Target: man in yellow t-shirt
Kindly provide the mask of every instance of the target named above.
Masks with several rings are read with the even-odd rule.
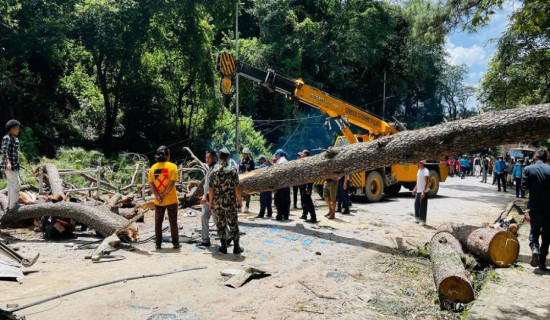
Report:
[[[150,188],[155,197],[154,203],[155,205],[155,227],[156,249],[161,249],[162,237],[162,225],[164,218],[165,211],[168,210],[168,218],[170,226],[173,246],[176,249],[180,248],[177,221],[178,200],[175,185],[178,180],[178,167],[173,163],[169,162],[170,158],[170,151],[165,145],[158,148],[155,158],[157,162],[151,168],[149,172],[148,179]]]

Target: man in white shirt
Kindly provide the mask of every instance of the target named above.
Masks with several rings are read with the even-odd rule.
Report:
[[[425,166],[427,161],[423,160],[418,163],[419,169],[417,175],[417,183],[412,193],[415,198],[415,222],[422,226],[426,225],[428,198],[429,183],[428,185],[429,175],[429,170]]]

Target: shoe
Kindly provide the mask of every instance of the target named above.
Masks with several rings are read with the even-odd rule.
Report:
[[[315,219],[309,219],[304,222],[311,223],[318,223],[319,221]]]
[[[233,254],[239,254],[245,251],[244,250],[243,248],[239,246],[239,240],[235,240],[234,243]]]
[[[270,214],[265,217],[269,218],[272,218],[272,215]]]
[[[210,247],[211,246],[211,242],[209,241],[203,241],[201,242],[196,246]]]
[[[418,224],[419,222],[420,224],[420,219],[417,217],[415,217],[415,221],[414,222]]]
[[[302,215],[300,218],[300,219],[307,220],[307,215]]]
[[[344,215],[350,215],[350,211],[349,207],[345,207],[343,212],[341,213]]]
[[[221,240],[221,245],[218,249],[218,252],[223,254],[227,254],[227,247],[226,242],[225,240]]]
[[[259,219],[263,219],[265,217],[261,215],[257,215],[255,218]]]
[[[250,208],[246,207],[245,206],[244,213],[249,213],[249,209]]]
[[[294,205],[293,209],[294,207],[294,209],[298,209],[297,205]]]
[[[156,250],[160,250],[163,248],[160,246],[156,246],[155,248]]]
[[[342,209],[341,208],[337,208],[335,211],[336,212],[340,212],[338,213],[342,212]]]
[[[538,248],[534,247],[533,249],[532,247],[532,257],[530,263],[530,264],[532,267],[536,267],[539,266],[539,259],[540,253]]]
[[[282,217],[278,215],[277,215],[275,219],[275,220],[280,221],[282,221]]]
[[[173,245],[173,249],[180,249],[181,247],[181,245],[179,244],[175,245]]]
[[[420,221],[419,224],[421,226],[426,226],[426,222],[424,221]]]

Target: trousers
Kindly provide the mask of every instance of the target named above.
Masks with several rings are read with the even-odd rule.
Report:
[[[165,212],[166,210],[168,213],[168,217],[170,228],[172,240],[172,244],[175,246],[179,245],[179,238],[177,221],[178,205],[179,204],[175,203],[170,205],[164,206],[155,206],[155,234],[156,246],[160,248],[162,241],[162,225],[164,220]]]
[[[19,177],[19,171],[15,171],[11,170],[7,171],[7,169],[5,172],[7,180],[8,192],[8,209],[12,209],[18,201],[19,199],[20,184]]]
[[[506,191],[506,174],[502,172],[501,173],[497,173],[497,179],[498,191],[502,190],[501,189],[501,183],[505,193]]]
[[[266,192],[261,192],[260,195],[260,209],[259,216],[263,218],[267,209],[267,216],[270,217],[272,216],[272,194],[271,190]]]
[[[427,217],[428,195],[426,193],[424,199],[421,198],[421,193],[417,193],[415,197],[415,202],[414,206],[415,210],[415,217],[420,219],[420,220],[425,222],[427,218]]]
[[[541,261],[544,261],[549,252],[550,240],[550,212],[538,211],[534,211],[530,210],[530,222],[531,228],[529,236],[530,248],[539,247],[539,238],[541,238],[540,247],[540,253]]]
[[[236,210],[226,210],[218,208],[215,208],[214,211],[216,218],[217,233],[219,238],[223,242],[230,238],[235,242],[239,240],[238,218]]]
[[[283,188],[276,191],[274,199],[275,205],[277,209],[277,219],[281,220],[282,219],[288,219],[289,217],[290,205],[290,188],[286,187],[288,188]]]
[[[301,197],[303,213],[302,214],[303,216],[307,216],[308,212],[310,214],[311,220],[316,221],[316,214],[315,209],[312,198],[311,189],[309,194],[305,192],[305,188],[302,188],[300,192],[301,192]]]
[[[525,192],[522,187],[521,184],[521,178],[516,178],[518,177],[514,178],[516,189],[516,197],[519,197],[521,195],[522,198],[525,197]]]

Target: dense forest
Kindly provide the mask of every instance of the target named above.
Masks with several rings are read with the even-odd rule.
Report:
[[[0,123],[15,117],[22,122],[22,152],[30,159],[54,155],[61,146],[100,150],[109,156],[120,151],[130,151],[150,156],[159,144],[169,145],[175,151],[186,145],[198,152],[225,144],[234,151],[235,129],[235,94],[224,97],[218,92],[217,55],[223,51],[235,52],[235,1],[199,0],[180,1],[164,0],[0,0]],[[476,95],[485,111],[550,101],[549,65],[550,5],[546,0],[524,0],[511,17],[508,29],[498,41],[498,48],[478,91],[464,83],[467,67],[448,64],[444,47],[446,35],[455,28],[475,29],[488,22],[495,8],[508,4],[500,0],[394,1],[356,0],[241,0],[239,4],[239,59],[261,68],[269,66],[308,83],[382,117],[384,78],[386,72],[385,118],[407,123],[408,128],[417,128],[471,115],[476,112],[468,108],[468,99]],[[256,155],[283,146],[291,153],[304,148],[327,147],[338,133],[335,126],[328,130],[318,112],[303,106],[296,107],[280,95],[272,94],[246,80],[240,80],[241,145],[250,147]]]

